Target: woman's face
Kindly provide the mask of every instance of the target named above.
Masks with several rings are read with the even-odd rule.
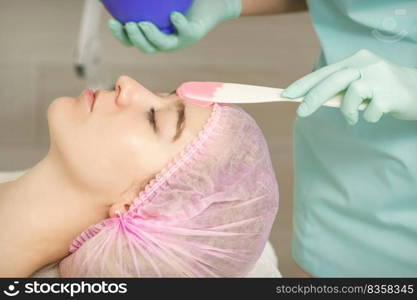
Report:
[[[149,180],[160,171],[194,139],[207,121],[211,113],[211,108],[204,108],[178,98],[175,94],[171,95],[154,94],[132,79],[126,76],[122,76],[117,80],[115,91],[108,91],[100,90],[95,93],[86,90],[77,98],[58,98],[50,106],[48,110],[48,120],[50,129],[51,143],[50,154],[55,155],[61,161],[71,177],[81,187],[103,195],[110,201],[117,201],[121,196],[134,198]]]

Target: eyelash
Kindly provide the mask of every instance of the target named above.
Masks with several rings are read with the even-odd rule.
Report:
[[[148,113],[148,119],[151,124],[152,125],[154,130],[157,131],[157,127],[155,114],[155,110],[156,109],[152,108],[151,109]]]

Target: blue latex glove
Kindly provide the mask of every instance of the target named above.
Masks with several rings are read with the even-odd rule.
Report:
[[[409,68],[394,64],[366,50],[361,50],[352,56],[340,62],[322,68],[292,83],[281,95],[292,99],[305,96],[296,113],[301,117],[309,116],[328,100],[340,92],[346,91],[342,102],[341,111],[348,123],[352,125],[358,122],[358,108],[363,101],[369,103],[363,115],[365,120],[373,123],[379,121],[384,114],[389,114],[396,118],[404,120],[417,120],[417,69]]]
[[[162,33],[153,23],[147,22],[138,22],[140,23],[129,22],[124,26],[118,21],[113,19],[109,20],[109,27],[114,36],[122,43],[129,46],[133,45],[145,53],[171,52],[183,48],[200,40],[218,24],[223,21],[239,17],[241,12],[241,0],[195,0],[186,15],[176,12],[171,13],[171,20],[176,29],[176,33],[169,35]]]

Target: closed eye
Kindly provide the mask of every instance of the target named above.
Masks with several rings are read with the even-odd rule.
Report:
[[[151,108],[149,112],[148,110],[148,119],[155,133],[159,132],[158,131],[156,116],[156,113],[154,108]]]

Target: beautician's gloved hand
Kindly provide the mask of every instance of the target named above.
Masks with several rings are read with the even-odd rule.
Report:
[[[404,120],[417,120],[417,69],[404,67],[390,62],[366,50],[361,50],[352,56],[337,63],[322,68],[292,83],[281,95],[288,98],[296,98],[304,96],[304,100],[299,107],[297,113],[300,117],[308,116],[315,112],[320,106],[338,93],[346,90],[341,107],[342,113],[349,124],[356,124],[358,120],[358,108],[363,101],[369,102],[363,116],[366,121],[375,123],[385,114],[389,114],[396,118]]]
[[[149,22],[141,22],[137,23],[131,22],[125,24],[124,29],[121,23],[113,19],[109,21],[109,26],[114,36],[122,43],[129,46],[133,45],[146,53],[171,52],[183,48],[200,40],[208,33],[219,23],[226,20],[239,17],[241,12],[241,0],[195,0],[186,15],[177,12],[171,13],[171,20],[176,29],[176,33],[169,35],[163,33],[153,24]]]

